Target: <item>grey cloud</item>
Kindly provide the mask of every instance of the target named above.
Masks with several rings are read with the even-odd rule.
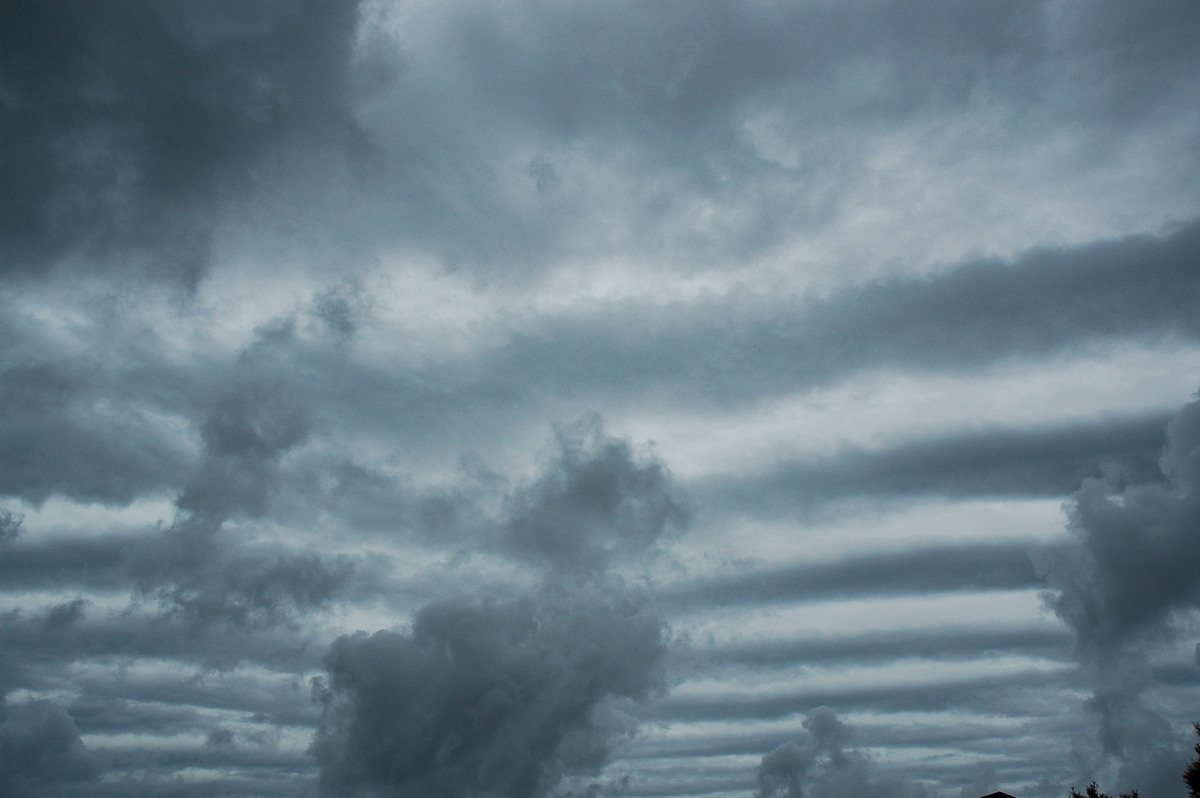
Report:
[[[939,591],[1032,588],[1038,584],[1027,543],[934,547],[890,554],[880,554],[849,558],[830,564],[805,564],[761,569],[742,575],[705,580],[662,591],[663,601],[682,604],[718,602],[723,605],[816,601],[856,596],[926,594]]]
[[[202,434],[205,447],[205,462],[177,500],[179,508],[200,518],[220,521],[236,511],[256,516],[265,513],[268,498],[275,481],[279,457],[308,438],[309,426],[305,411],[280,388],[269,389],[254,384],[233,392],[217,405],[203,425]]]
[[[428,605],[416,615],[411,633],[382,631],[338,638],[327,655],[328,682],[320,693],[324,711],[313,751],[321,767],[321,787],[326,794],[412,796],[469,793],[484,796],[544,796],[564,778],[594,773],[606,762],[611,746],[627,726],[612,704],[617,699],[645,699],[660,683],[664,646],[660,622],[645,611],[616,600],[573,597],[505,602],[451,601]]]
[[[0,221],[0,269],[41,270],[77,252],[93,261],[147,259],[150,272],[194,282],[203,270],[216,221],[224,203],[247,190],[254,176],[269,172],[272,158],[286,158],[291,148],[362,146],[348,103],[350,58],[358,19],[357,2],[248,3],[192,4],[127,1],[101,4],[68,0],[58,2],[5,4],[2,32],[5,145],[1,162],[6,186]]]
[[[236,735],[228,729],[219,727],[211,731],[205,741],[205,748],[233,748],[235,744]]]
[[[579,572],[603,572],[613,556],[640,553],[664,535],[681,530],[687,518],[681,499],[672,485],[665,465],[652,455],[635,453],[629,442],[606,435],[598,418],[593,417],[570,429],[558,429],[556,437],[558,452],[534,483],[518,490],[510,499],[504,531],[504,543],[519,555],[531,556],[558,569]]]
[[[403,433],[406,445],[418,451],[455,444],[465,448],[515,426],[530,430],[562,406],[604,407],[609,413],[648,406],[736,409],[771,397],[806,391],[879,367],[956,374],[1028,359],[1043,360],[1122,343],[1195,342],[1200,336],[1200,286],[1194,268],[1200,248],[1200,223],[1194,222],[1171,233],[1029,252],[1010,262],[970,262],[936,276],[887,280],[818,297],[785,298],[740,292],[683,303],[616,301],[561,315],[499,321],[488,349],[432,360],[387,374],[323,346],[290,340],[254,363],[272,373],[288,367],[288,391],[306,397],[314,423],[324,429],[373,437]],[[1066,491],[1066,480],[1092,468],[1106,445],[1125,455],[1145,443],[1138,419],[1117,420],[1108,444],[1082,426],[1042,432],[1058,437],[1061,451],[1052,453],[1031,436],[995,430],[974,443],[1001,445],[985,467],[972,465],[957,482],[949,472],[959,460],[953,439],[902,453],[929,462],[910,476],[901,462],[867,459],[840,463],[849,480],[856,470],[904,492],[930,487],[951,492],[1028,490],[1038,470]]]
[[[851,733],[829,707],[820,707],[809,712],[803,723],[808,735],[803,744],[795,742],[784,743],[763,757],[758,769],[758,787],[756,798],[872,798],[881,795],[897,796],[901,798],[919,798],[928,794],[924,786],[878,774],[876,765],[866,754],[846,747]]]
[[[0,790],[13,798],[32,798],[57,794],[57,786],[94,779],[102,770],[102,761],[87,749],[81,741],[73,720],[60,706],[46,700],[33,700],[24,703],[0,707]]]
[[[247,722],[312,729],[321,714],[308,700],[310,693],[298,672],[290,674],[286,680],[267,685],[260,679],[240,677],[237,670],[227,673],[198,671],[183,667],[164,674],[113,681],[110,675],[77,675],[75,681],[81,696],[71,704],[71,711],[80,727],[89,732],[128,732],[142,726],[173,734],[198,731],[207,728],[215,711]]]
[[[281,391],[252,384],[237,387],[216,404],[202,428],[204,454],[199,467],[178,498],[179,511],[172,525],[143,534],[39,542],[15,546],[0,566],[9,588],[76,584],[103,590],[135,588],[139,597],[152,599],[168,613],[201,625],[212,622],[261,627],[293,620],[296,614],[325,606],[349,578],[353,563],[345,557],[326,562],[314,555],[235,540],[223,525],[233,515],[262,515],[277,484],[279,458],[308,437],[308,421],[303,409]]]
[[[358,535],[391,538],[398,536],[429,543],[442,543],[482,540],[494,531],[496,521],[487,510],[487,505],[501,497],[507,487],[506,479],[467,458],[444,483],[430,487],[416,487],[407,475],[392,472],[345,457],[330,457],[319,454],[298,458],[280,475],[287,488],[275,501],[272,512],[275,517],[302,523],[318,512],[330,513]]]
[[[66,588],[97,590],[117,590],[127,586],[127,578],[122,568],[129,550],[137,545],[138,538],[134,536],[106,536],[95,538],[78,538],[70,537],[39,541],[32,536],[8,549],[0,560],[0,582],[6,590]]]
[[[865,173],[873,135],[914,119],[987,109],[989,123],[1008,130],[998,137],[1018,152],[1061,131],[1103,130],[1080,148],[1087,163],[1104,162],[1114,140],[1160,124],[1168,109],[1194,103],[1198,63],[1183,31],[1196,31],[1197,15],[1175,3],[1150,3],[1129,15],[1073,6],[1068,13],[1034,2],[961,6],[931,2],[764,6],[741,3],[580,3],[549,7],[533,3],[458,7],[418,19],[396,33],[407,71],[362,114],[385,155],[387,180],[353,215],[387,219],[346,238],[380,235],[379,227],[435,251],[443,262],[507,280],[576,254],[634,250],[648,257],[717,264],[768,252],[801,229],[817,229],[842,215],[840,188]],[[778,114],[783,136],[802,154],[800,165],[780,163],[754,141],[746,121],[764,109]],[[590,183],[587,169],[571,171],[583,151],[590,165],[635,177],[618,197],[604,181]],[[687,218],[696,196],[724,210],[699,230]],[[552,192],[547,169],[516,172],[514,159],[554,169],[560,179]],[[594,235],[595,219],[620,218],[613,235]],[[969,153],[974,146],[956,137],[951,149]]]
[[[129,555],[128,566],[141,595],[157,601],[168,614],[179,614],[193,624],[223,623],[239,626],[264,627],[292,620],[296,614],[326,606],[349,578],[353,565],[349,558],[341,557],[329,564],[312,554],[299,554],[231,541],[223,524],[232,515],[262,516],[275,485],[280,457],[307,439],[309,429],[306,412],[279,388],[269,389],[252,383],[235,389],[213,409],[202,429],[205,456],[198,471],[177,499],[179,513],[174,523],[159,534],[142,539]]]
[[[826,384],[878,366],[953,374],[1021,359],[1041,359],[1121,341],[1196,341],[1200,336],[1200,285],[1195,269],[1200,252],[1200,222],[1194,221],[1160,237],[1137,236],[1080,246],[1033,250],[1010,261],[969,262],[935,276],[894,278],[817,297],[783,299],[742,293],[684,303],[621,302],[562,317],[544,317],[512,327],[503,345],[480,356],[429,365],[398,380],[395,403],[381,409],[390,424],[399,408],[416,412],[423,422],[448,431],[461,422],[463,404],[473,399],[492,413],[519,400],[525,405],[586,393],[599,402],[678,402],[688,406],[724,408]],[[351,385],[378,380],[350,369],[341,382]]]
[[[922,496],[1064,496],[1074,492],[1085,477],[1100,475],[1103,467],[1120,462],[1131,476],[1154,473],[1166,416],[1146,418],[1116,419],[1044,429],[997,429],[906,442],[876,450],[850,448],[824,459],[779,464],[771,473],[758,477],[726,477],[695,488],[709,498],[710,510],[744,513],[793,512],[820,509],[833,502],[848,499],[877,501],[889,497]]]
[[[48,631],[59,631],[73,626],[85,616],[85,607],[91,602],[81,597],[52,606],[43,620],[43,628]]]
[[[140,596],[154,601],[169,616],[177,616],[194,626],[215,623],[258,628],[294,622],[297,616],[327,606],[352,575],[354,562],[346,556],[327,561],[311,554],[299,554],[264,545],[239,544],[217,525],[185,516],[160,534],[143,540],[129,555],[128,567]]]
[[[697,411],[719,417],[879,369],[975,376],[1138,346],[1193,347],[1200,339],[1200,225],[1194,220],[1161,234],[1046,249],[798,297],[768,283],[804,284],[812,267],[837,280],[933,268],[928,259],[1141,230],[1195,215],[1193,132],[1200,60],[1194,4],[1153,0],[1119,9],[1081,4],[638,2],[411,4],[45,0],[0,8],[0,352],[0,502],[36,507],[25,530],[0,517],[0,625],[0,688],[60,699],[68,712],[21,710],[57,724],[60,740],[146,733],[145,749],[114,752],[105,779],[41,785],[43,796],[305,795],[319,764],[327,793],[410,794],[467,784],[477,793],[571,795],[748,791],[752,772],[730,781],[722,753],[762,753],[775,741],[708,749],[714,762],[606,786],[591,776],[633,726],[620,710],[662,684],[665,630],[648,612],[571,588],[647,554],[687,524],[679,489],[659,458],[595,429],[568,429],[526,484],[467,469],[428,489],[461,450],[506,451],[553,419],[597,408],[615,418],[653,419]],[[1108,419],[1101,424],[943,436],[687,486],[702,513],[791,512],[906,497],[1061,496],[1111,456],[1130,463],[1107,492],[1129,511],[1150,506],[1152,418]],[[700,613],[800,601],[1031,586],[1024,547],[986,543],[677,582],[667,608]],[[1037,663],[1027,672],[917,685],[864,684],[736,699],[712,692],[663,705],[663,721],[784,720],[823,701],[873,713],[935,710],[1008,719],[1055,716],[1086,677]],[[771,667],[938,663],[1020,655],[1062,660],[1066,627],[768,641],[682,651],[688,675],[769,680]],[[317,670],[331,621],[428,604],[413,629],[344,638],[330,651],[324,704],[311,705],[300,674]],[[1115,680],[1091,706],[1154,739],[1153,691]],[[1194,604],[1159,592],[1107,633],[1134,648]],[[998,222],[955,224],[939,206],[1006,168]],[[470,296],[439,320],[463,325],[445,342],[373,339],[424,318],[427,279],[437,302]],[[323,709],[315,761],[253,745],[252,724],[313,730]],[[264,328],[236,362],[222,349],[275,303],[312,281],[323,287]],[[889,785],[821,726],[822,757],[844,757],[844,792]],[[428,601],[465,590],[507,596],[542,578],[565,594],[512,601]],[[1044,743],[1069,739],[1037,727],[1020,750],[1021,768],[1071,756]],[[179,512],[158,528],[132,530],[98,518],[134,517],[171,495]],[[1176,679],[1171,696],[1195,697],[1183,664],[1154,661],[1146,679]],[[1008,744],[977,729],[962,733],[970,763]],[[1162,465],[1180,483],[1196,484],[1194,460],[1175,452]],[[1083,616],[1119,592],[1082,579]],[[42,519],[66,514],[87,531],[41,530]],[[1156,761],[1148,748],[1124,763],[1129,779]],[[1032,197],[1048,199],[1046,219],[1012,207]],[[331,551],[379,549],[357,568]],[[887,166],[932,139],[912,170]],[[627,290],[635,299],[595,299],[591,288]],[[644,267],[655,274],[650,286],[622,283]],[[911,218],[914,245],[888,237]],[[123,614],[105,607],[131,590],[136,598]],[[582,294],[555,295],[584,271]],[[904,746],[896,727],[871,739]],[[942,747],[958,726],[925,736]],[[363,285],[381,290],[379,319]],[[119,515],[88,506],[137,504]],[[706,726],[681,733],[700,746]]]
[[[880,712],[935,711],[956,708],[1017,716],[1045,711],[1045,690],[1060,691],[1068,687],[1077,687],[1073,678],[1032,668],[1002,676],[972,677],[913,685],[874,684],[857,687],[792,690],[752,697],[715,696],[682,698],[676,694],[665,697],[656,709],[656,718],[665,721],[701,721],[739,719],[777,719],[791,716],[819,705],[837,706],[844,711],[859,710]]]
[[[156,435],[157,430],[130,407],[114,413],[96,395],[95,386],[87,384],[97,376],[69,365],[45,362],[10,365],[0,376],[0,446],[6,454],[0,463],[0,494],[40,503],[52,495],[62,495],[78,500],[122,504],[146,493],[170,487],[185,474],[185,456]]]
[[[1128,482],[1120,471],[1085,481],[1070,504],[1070,527],[1076,543],[1051,555],[1046,581],[1056,592],[1046,596],[1051,607],[1075,631],[1081,656],[1088,662],[1102,664],[1118,661],[1131,644],[1167,631],[1172,611],[1200,606],[1200,538],[1195,533],[1200,524],[1200,401],[1186,405],[1167,427],[1168,442],[1160,461],[1163,479],[1156,482]]]
[[[221,626],[202,628],[182,624],[166,624],[157,614],[98,610],[79,597],[38,613],[14,611],[0,615],[0,640],[6,660],[4,684],[32,689],[52,689],[72,680],[69,669],[79,661],[110,658],[151,659],[174,662],[181,669],[191,668],[204,673],[224,673],[234,671],[240,664],[254,664],[274,671],[299,673],[319,669],[322,645],[284,624],[271,629]]]
[[[701,645],[690,655],[716,665],[769,668],[797,664],[864,663],[883,659],[924,658],[948,661],[971,659],[992,654],[1021,653],[1037,655],[1047,659],[1065,659],[1068,655],[1070,638],[1065,632],[1047,629],[1017,629],[1013,630],[957,630],[953,632],[931,631],[903,631],[848,638],[784,640],[761,643],[718,646]]]
[[[1165,761],[1184,761],[1167,720],[1146,694],[1152,683],[1145,650],[1157,640],[1171,639],[1176,633],[1172,623],[1177,613],[1200,607],[1200,499],[1200,400],[1187,404],[1167,426],[1167,444],[1160,459],[1161,478],[1155,481],[1135,481],[1116,468],[1104,477],[1086,480],[1068,507],[1073,542],[1045,555],[1046,583],[1053,589],[1044,595],[1045,601],[1075,634],[1076,652],[1094,688],[1087,705],[1098,717],[1098,740],[1102,753],[1119,761],[1118,788],[1142,787],[1133,780],[1157,772]],[[1156,779],[1148,789],[1166,789]]]
[[[6,509],[0,508],[0,545],[10,544],[15,541],[20,533],[23,516],[18,513],[14,513]]]

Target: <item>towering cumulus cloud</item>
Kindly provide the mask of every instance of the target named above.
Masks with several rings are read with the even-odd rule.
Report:
[[[324,712],[313,752],[322,766],[321,787],[325,795],[374,795],[402,798],[470,795],[491,798],[519,798],[545,795],[566,778],[593,774],[606,762],[613,739],[631,727],[620,711],[620,699],[644,699],[660,682],[664,646],[660,622],[645,611],[614,598],[541,596],[502,602],[465,599],[429,604],[417,614],[410,633],[384,631],[340,637],[325,658],[330,677],[321,695]]]
[[[845,748],[851,736],[850,730],[829,707],[818,707],[807,714],[802,724],[808,735],[802,742],[786,742],[763,757],[757,771],[758,788],[754,798],[873,798],[884,795],[900,798],[925,798],[927,792],[919,785],[878,774],[872,760],[862,752]]]
[[[504,525],[504,543],[514,553],[574,574],[604,571],[614,557],[642,552],[664,535],[682,529],[687,517],[679,497],[671,486],[665,465],[648,454],[638,455],[627,441],[606,436],[598,418],[592,417],[557,433],[558,454],[538,480],[518,491],[510,500],[509,518]]]
[[[471,595],[428,604],[417,612],[409,631],[361,632],[336,639],[325,658],[328,680],[320,682],[321,722],[312,750],[321,766],[320,786],[325,795],[433,796],[534,797],[569,788],[606,765],[614,741],[635,728],[621,705],[645,699],[663,685],[664,627],[656,615],[626,594],[617,581],[603,579],[610,555],[626,550],[641,551],[686,516],[662,462],[634,456],[630,443],[607,436],[596,418],[575,427],[579,435],[558,431],[558,452],[535,481],[508,497],[509,515],[498,523],[507,550],[545,565],[544,586],[528,596],[501,600]],[[571,579],[556,578],[565,569]]]
[[[1059,552],[1046,577],[1057,592],[1047,595],[1047,602],[1075,633],[1077,654],[1096,685],[1090,706],[1100,717],[1100,741],[1105,752],[1121,758],[1125,780],[1168,784],[1164,777],[1150,774],[1175,772],[1182,757],[1173,753],[1173,731],[1141,694],[1149,684],[1146,650],[1179,634],[1176,624],[1185,612],[1200,609],[1200,400],[1187,404],[1167,426],[1167,443],[1160,459],[1161,480],[1149,483],[1127,483],[1119,471],[1085,481],[1069,506],[1074,544]]]

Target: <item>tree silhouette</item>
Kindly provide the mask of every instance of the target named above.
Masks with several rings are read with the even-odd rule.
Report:
[[[1086,792],[1082,794],[1077,791],[1072,787],[1069,794],[1069,798],[1112,798],[1108,794],[1099,792],[1096,783],[1093,782],[1086,787]],[[1127,793],[1122,793],[1118,798],[1138,798],[1138,793],[1136,789]]]
[[[1194,747],[1197,756],[1195,760],[1190,763],[1184,772],[1182,778],[1187,786],[1189,798],[1200,798],[1200,741]],[[1193,723],[1194,730],[1199,737],[1200,735],[1200,723]]]

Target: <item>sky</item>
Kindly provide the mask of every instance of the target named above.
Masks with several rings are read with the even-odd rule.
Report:
[[[0,788],[2,796],[481,798],[972,798],[999,789],[1021,798],[1065,798],[1071,786],[1182,798],[1200,707],[1200,6],[1193,2],[826,0],[158,1],[2,0],[0,22]]]

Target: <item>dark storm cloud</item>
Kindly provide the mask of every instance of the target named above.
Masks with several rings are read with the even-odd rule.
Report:
[[[1120,461],[1133,475],[1148,475],[1155,471],[1166,417],[1157,415],[1146,418],[1116,419],[1044,429],[999,429],[919,440],[877,450],[846,449],[827,459],[782,464],[763,477],[713,479],[709,484],[688,486],[708,497],[711,510],[753,514],[813,509],[844,498],[878,500],[890,497],[933,495],[954,498],[978,496],[1064,496],[1074,491],[1085,477],[1099,475],[1103,466]]]
[[[324,711],[313,751],[321,767],[321,790],[330,795],[388,795],[469,794],[493,796],[543,796],[564,778],[594,773],[606,762],[613,742],[627,726],[611,703],[617,699],[645,699],[660,683],[664,644],[659,620],[619,599],[543,596],[509,602],[451,601],[428,605],[417,614],[410,634],[386,631],[340,637],[327,654],[328,681],[321,694]]]
[[[93,779],[102,771],[102,761],[84,747],[72,718],[59,706],[47,700],[32,700],[20,704],[0,705],[0,791],[13,798],[33,798],[57,794],[56,786]]]
[[[0,32],[4,145],[0,161],[5,187],[0,223],[0,269],[41,270],[74,253],[101,260],[150,259],[149,270],[194,282],[203,268],[214,225],[225,203],[247,189],[254,169],[268,169],[292,147],[349,146],[360,138],[349,111],[349,66],[358,17],[357,2],[245,3],[194,4],[134,0],[100,3],[66,0],[59,2],[5,2]]]
[[[851,738],[850,730],[829,707],[820,707],[808,713],[803,723],[808,735],[803,743],[789,742],[783,744],[764,756],[758,768],[756,798],[875,798],[881,794],[901,798],[920,798],[929,794],[923,785],[906,782],[880,774],[876,765],[866,754],[846,747]]]
[[[1029,556],[1029,543],[946,546],[846,558],[827,564],[803,563],[782,567],[766,568],[742,575],[726,576],[689,583],[662,592],[664,601],[688,604],[774,604],[782,601],[805,602],[860,596],[926,594],[943,591],[970,590],[1001,590],[1035,586],[1039,583]]]
[[[665,464],[651,455],[636,453],[627,441],[606,435],[598,417],[592,417],[569,429],[558,429],[556,437],[558,452],[534,484],[523,487],[510,497],[504,529],[504,544],[519,556],[531,557],[555,570],[588,573],[604,572],[613,556],[640,553],[665,534],[682,529],[687,517],[682,501],[672,486]]]

